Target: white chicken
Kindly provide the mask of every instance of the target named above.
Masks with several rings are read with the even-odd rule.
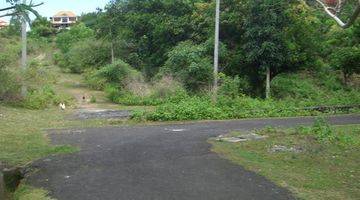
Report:
[[[59,107],[60,107],[61,110],[65,110],[66,108],[66,107],[65,103],[60,103]]]

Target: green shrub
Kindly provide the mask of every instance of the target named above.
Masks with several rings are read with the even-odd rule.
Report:
[[[93,94],[90,99],[90,103],[96,103],[97,101],[97,99]]]
[[[182,95],[186,95],[186,92],[181,83],[175,80],[174,79],[173,77],[169,76],[163,76],[160,80],[156,81],[152,86],[151,91],[151,96],[154,98],[166,99],[169,98]]]
[[[32,109],[43,109],[49,107],[49,106],[54,104],[54,100],[56,96],[54,90],[49,86],[45,86],[37,90],[30,91],[26,97],[23,103],[22,103],[25,108]]]
[[[201,97],[191,97],[193,98],[183,99],[182,101],[175,103],[169,102],[171,103],[166,103],[156,108],[156,111],[152,113],[148,113],[146,117],[147,120],[158,121],[165,121],[186,120],[190,120],[213,119],[221,119],[226,118],[226,113],[223,113],[221,109],[213,105],[209,98]],[[136,116],[136,112],[134,118],[139,118],[139,116]]]
[[[119,87],[124,88],[126,87],[128,82],[136,80],[142,80],[143,78],[140,72],[139,72],[134,69],[128,64],[121,60],[117,60],[115,63],[107,65],[96,72],[93,76],[95,76],[98,78],[102,78],[109,84],[114,84],[118,86]]]
[[[157,121],[189,120],[223,119],[234,119],[260,117],[278,117],[311,115],[313,112],[298,109],[295,104],[288,102],[279,102],[271,100],[261,100],[243,96],[234,98],[219,95],[217,104],[212,103],[211,97],[207,96],[193,96],[191,97],[187,96],[178,101],[167,101],[160,105],[153,111],[145,113],[141,113],[145,116],[133,116],[136,118],[144,118],[148,120]]]
[[[325,106],[338,105],[357,105],[360,101],[360,97],[359,88],[354,87],[352,88],[348,88],[343,86],[335,73],[331,71],[325,70],[314,75],[308,74],[304,72],[297,74],[282,74],[276,77],[272,82],[272,94],[275,99],[282,99],[288,101],[292,101],[297,103],[298,107]]]
[[[81,73],[88,69],[96,69],[110,62],[110,47],[108,43],[90,38],[92,39],[85,39],[77,42],[73,44],[69,50],[65,55],[67,59],[67,63],[65,67],[69,69],[72,73]]]
[[[272,96],[278,99],[292,98],[305,99],[310,99],[315,100],[319,98],[319,88],[316,88],[314,84],[308,79],[300,77],[299,74],[281,74],[283,75],[278,75],[272,82]]]
[[[66,54],[71,49],[72,45],[79,41],[90,38],[94,38],[94,34],[95,35],[93,30],[87,27],[82,23],[81,23],[74,26],[69,30],[65,30],[58,34],[56,40],[57,47],[58,47],[63,54]]]
[[[108,99],[113,102],[115,102],[119,99],[118,98],[121,94],[119,87],[116,86],[112,84],[107,84],[109,85],[106,85],[104,90]]]
[[[313,125],[311,130],[315,136],[318,140],[323,142],[325,141],[329,141],[331,142],[335,140],[336,138],[335,132],[334,131],[331,127],[329,123],[323,118],[322,119],[321,117],[316,119],[314,124]]]
[[[30,109],[38,110],[39,109],[44,109],[54,105],[58,105],[61,103],[65,103],[66,105],[70,105],[72,104],[74,100],[72,96],[65,94],[56,94],[52,86],[48,85],[44,85],[44,86],[34,90],[29,91],[27,95],[24,100],[20,103],[23,107]]]
[[[20,85],[16,80],[14,74],[6,70],[0,68],[0,101],[5,101],[9,102],[19,100],[20,98]]]
[[[250,87],[249,82],[243,78],[238,77],[240,76],[234,76],[236,77],[232,78],[220,73],[219,78],[220,76],[221,85],[219,89],[219,94],[223,96],[233,97],[234,98],[242,95],[249,91]]]
[[[332,56],[332,65],[337,69],[341,70],[343,74],[345,84],[348,84],[349,80],[352,75],[356,73],[359,74],[360,72],[360,46],[354,46],[350,47],[343,47],[334,52]]]
[[[144,83],[140,82],[133,82],[129,81],[125,87],[111,85],[105,90],[108,95],[109,99],[114,102],[119,104],[133,106],[137,105],[154,106],[166,103],[168,102],[175,103],[179,102],[184,99],[188,98],[188,94],[179,82],[173,80],[173,78],[169,77],[163,77],[161,80],[157,81],[152,85],[148,85]]]
[[[187,41],[181,43],[168,53],[168,58],[161,70],[159,76],[170,75],[178,78],[183,84],[187,90],[192,91],[199,91],[209,86],[213,78],[212,65],[211,59],[206,56],[207,49],[201,45],[195,45],[191,41]]]
[[[356,142],[352,136],[352,134],[348,132],[346,133],[341,133],[335,130],[335,128],[330,125],[327,120],[322,117],[318,117],[313,124],[313,125],[308,127],[302,126],[296,128],[296,132],[303,135],[306,135],[314,137],[318,141],[325,144],[327,143],[331,144],[335,144],[346,148],[347,147],[356,144]]]

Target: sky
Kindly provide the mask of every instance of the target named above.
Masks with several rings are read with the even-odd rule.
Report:
[[[110,0],[33,0],[34,4],[43,2],[44,4],[41,6],[36,8],[40,15],[47,17],[51,17],[59,11],[72,11],[78,15],[89,12],[96,11],[96,8],[104,8],[105,6]],[[4,0],[0,0],[0,8],[4,8],[10,5]],[[9,18],[5,18],[5,22],[9,20]],[[27,1],[30,2],[30,0]]]

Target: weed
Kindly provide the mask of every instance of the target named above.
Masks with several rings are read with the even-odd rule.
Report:
[[[92,95],[90,99],[90,103],[96,103],[97,101],[96,97],[93,95]]]

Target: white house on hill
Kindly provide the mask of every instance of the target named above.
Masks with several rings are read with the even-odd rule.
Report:
[[[50,17],[50,21],[51,21],[53,27],[59,29],[69,29],[71,25],[75,24],[78,20],[78,18],[76,14],[70,11],[61,11],[57,13],[52,17]]]

